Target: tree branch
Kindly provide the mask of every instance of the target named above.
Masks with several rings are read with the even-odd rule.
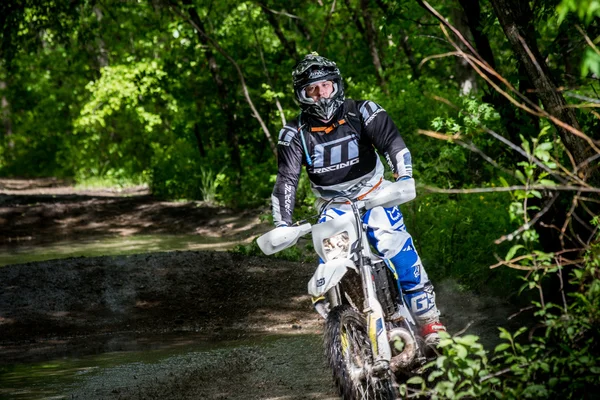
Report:
[[[177,15],[192,25],[196,31],[200,34],[222,55],[234,66],[240,80],[245,98],[251,109],[254,116],[258,121],[269,143],[271,150],[275,157],[277,157],[277,152],[275,144],[271,135],[265,123],[258,112],[250,96],[248,88],[246,84],[244,76],[238,64],[218,43],[205,33],[199,26],[180,10],[178,6],[172,2],[166,0],[169,8]]]

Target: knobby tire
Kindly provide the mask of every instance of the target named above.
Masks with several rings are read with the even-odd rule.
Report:
[[[336,306],[329,314],[326,324],[324,341],[326,357],[333,374],[334,382],[342,398],[346,400],[363,400],[368,399],[383,400],[396,399],[397,392],[393,385],[394,381],[390,371],[387,376],[378,378],[368,374],[361,379],[357,378],[356,372],[372,362],[371,347],[368,335],[366,322],[363,316],[349,305]]]

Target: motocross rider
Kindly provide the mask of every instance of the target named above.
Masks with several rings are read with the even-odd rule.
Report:
[[[278,144],[278,173],[272,196],[272,208],[274,223],[278,227],[291,225],[297,187],[302,165],[305,165],[312,189],[317,198],[317,207],[321,207],[328,200],[337,195],[343,195],[361,200],[376,193],[378,189],[390,183],[383,178],[384,168],[375,150],[384,156],[397,180],[412,178],[411,156],[394,122],[381,106],[371,101],[357,101],[345,98],[342,78],[336,63],[312,52],[297,64],[292,73],[294,91],[301,108],[299,118],[288,122],[279,133]],[[445,327],[439,322],[439,312],[435,303],[435,293],[403,221],[403,217],[398,207],[385,208],[377,207],[365,213],[363,219],[368,227],[367,233],[371,244],[396,272],[405,299],[416,318],[423,338],[432,345],[439,341],[438,331],[445,331]],[[335,209],[343,209],[343,205],[338,204]],[[324,305],[315,303],[317,310]]]

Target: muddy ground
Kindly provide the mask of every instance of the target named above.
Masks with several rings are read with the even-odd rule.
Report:
[[[279,339],[265,351],[251,345],[195,361],[192,354],[162,367],[138,366],[142,372],[112,370],[100,374],[69,394],[69,398],[143,399],[238,398],[324,399],[334,395],[323,361],[318,337],[323,323],[312,310],[310,298],[306,293],[306,286],[315,265],[225,252],[176,251],[111,257],[81,257],[0,267],[0,366],[75,354],[79,355],[107,351],[115,342],[125,346],[122,337],[155,337],[162,335],[179,335],[201,342],[247,339],[259,341],[274,335],[298,339]],[[141,187],[125,191],[105,190],[79,190],[56,180],[5,180],[0,180],[0,250],[23,243],[44,244],[67,238],[164,233],[193,234],[250,238],[268,229],[258,218],[261,210],[242,212],[215,207],[197,202],[166,202],[155,199]],[[436,284],[439,305],[449,330],[455,332],[471,324],[468,330],[491,343],[496,336],[496,325],[505,323],[511,308],[496,299],[483,298],[460,292],[452,281]]]

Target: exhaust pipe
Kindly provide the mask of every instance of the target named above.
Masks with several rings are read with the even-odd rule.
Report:
[[[392,357],[390,361],[390,367],[394,373],[402,369],[408,368],[414,361],[416,353],[416,343],[410,332],[404,328],[392,328],[388,333],[388,337],[392,351]],[[402,342],[405,345],[400,353],[394,344],[398,340]]]

